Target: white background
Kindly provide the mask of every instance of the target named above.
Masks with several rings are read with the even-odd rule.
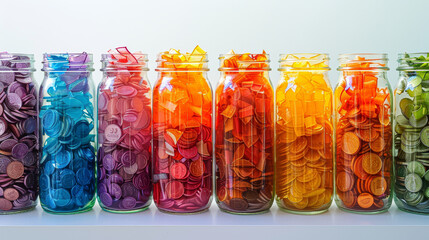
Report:
[[[360,52],[385,52],[389,54],[389,79],[394,88],[397,81],[397,54],[404,51],[413,52],[429,51],[429,0],[300,0],[286,1],[265,0],[261,1],[251,0],[192,0],[101,0],[97,1],[85,0],[0,0],[0,51],[27,53],[34,53],[36,57],[37,78],[40,83],[43,78],[40,61],[44,52],[79,52],[86,51],[94,54],[95,66],[94,80],[98,83],[101,78],[100,69],[100,54],[112,48],[126,46],[132,51],[141,51],[149,54],[151,70],[149,76],[152,83],[156,80],[155,57],[158,52],[174,48],[189,52],[198,44],[209,53],[210,79],[212,86],[216,86],[218,79],[218,55],[233,49],[237,52],[251,52],[258,53],[264,50],[271,55],[272,65],[271,80],[275,86],[279,77],[277,60],[280,53],[308,52],[320,52],[329,53],[331,58],[331,67],[330,80],[334,87],[337,82],[338,72],[336,71],[338,54]]]

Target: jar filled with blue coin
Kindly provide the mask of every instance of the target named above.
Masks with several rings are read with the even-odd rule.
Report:
[[[0,52],[0,214],[18,213],[34,209],[37,203],[38,192],[37,187],[37,160],[39,148],[38,144],[37,115],[37,102],[36,93],[37,89],[36,82],[33,76],[35,70],[33,66],[34,58],[32,54],[10,54],[6,52]]]
[[[130,53],[126,47],[121,47],[102,55],[103,77],[98,89],[98,153],[97,157],[98,193],[98,201],[104,211],[119,213],[126,213],[143,211],[150,205],[152,188],[151,181],[151,122],[151,90],[147,75],[147,54],[138,53]]]
[[[41,86],[39,98],[40,104],[40,139],[41,149],[39,186],[41,206],[47,212],[59,214],[68,214],[84,212],[91,210],[95,202],[95,149],[94,104],[94,87],[91,75],[93,68],[92,54],[78,53],[44,54],[43,61],[43,69],[45,76]]]

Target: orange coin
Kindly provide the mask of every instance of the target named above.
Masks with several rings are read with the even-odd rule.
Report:
[[[345,172],[340,172],[337,176],[336,182],[338,190],[344,192],[348,191],[352,189],[354,184],[354,180],[352,176],[349,174]]]
[[[383,177],[379,176],[377,177],[376,177],[372,180],[370,185],[370,189],[373,194],[377,196],[382,195],[387,189],[387,183],[385,179]]]
[[[352,132],[346,132],[343,136],[343,140],[342,149],[344,153],[352,155],[357,153],[359,150],[361,146],[360,140],[358,136]]]
[[[376,152],[380,152],[385,148],[386,144],[383,137],[379,136],[381,137],[379,137],[369,144],[372,151]]]
[[[362,155],[362,166],[365,172],[369,174],[376,174],[381,170],[382,166],[382,161],[380,157],[377,154],[373,153],[366,153]]]
[[[363,193],[358,196],[357,201],[358,205],[362,208],[369,208],[373,205],[374,201],[374,199],[372,195],[368,193]]]
[[[200,177],[203,176],[205,168],[204,162],[203,162],[201,158],[199,158],[199,159],[191,163],[190,166],[189,170],[192,175],[196,177]]]

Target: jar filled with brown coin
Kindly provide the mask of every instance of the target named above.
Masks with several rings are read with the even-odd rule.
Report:
[[[33,66],[34,58],[32,54],[11,54],[3,52],[0,55],[0,214],[17,213],[34,209],[37,203],[38,191],[37,177],[38,173],[37,162],[39,152],[37,114],[38,116],[37,101],[37,89],[36,82],[33,76],[35,70]]]
[[[335,104],[336,136],[336,202],[339,209],[357,213],[380,213],[388,210],[392,203],[391,185],[392,163],[392,128],[391,107],[392,97],[390,85],[387,79],[387,54],[342,54],[339,59],[340,65],[338,69],[340,73],[339,82],[336,88],[334,100]]]

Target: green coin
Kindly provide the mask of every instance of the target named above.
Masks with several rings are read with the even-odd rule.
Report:
[[[420,140],[420,134],[415,132],[404,132],[401,136],[401,140],[406,141],[414,142]]]
[[[425,167],[420,162],[416,161],[412,161],[407,164],[407,169],[409,173],[413,173],[418,175],[421,179],[425,174]]]
[[[429,170],[427,170],[424,176],[425,181],[429,182]]]
[[[421,118],[417,120],[413,114],[409,119],[409,124],[414,127],[417,128],[422,128],[426,126],[428,122],[428,119],[426,115],[425,115]]]
[[[421,81],[423,82],[421,83],[423,88],[429,88],[429,80],[423,80],[425,81]],[[427,71],[425,77],[426,75],[429,79],[429,74]]]
[[[417,121],[421,119],[425,116],[427,115],[427,109],[425,105],[423,104],[418,105],[415,109],[414,107],[414,110],[412,110],[412,116],[414,116],[414,117]]]
[[[401,115],[399,115],[396,117],[396,121],[400,127],[405,128],[403,129],[408,128],[413,128],[410,124],[408,120],[405,116]]]
[[[422,82],[422,78],[419,76],[412,76],[408,78],[408,86],[412,88],[413,89],[414,89],[419,86]]]
[[[416,207],[416,208],[421,209],[425,209],[425,210],[429,208],[429,200],[426,200],[426,201],[419,203]]]
[[[407,168],[408,167],[402,166],[398,168],[397,171],[397,177],[406,177],[407,173],[408,173]]]
[[[407,90],[407,94],[408,93],[410,97],[414,97],[419,96],[421,95],[423,91],[422,90],[422,86],[420,85],[418,86],[412,90],[411,89]]]
[[[425,197],[426,195],[426,198],[429,198],[429,188],[428,186],[424,192]]]
[[[421,132],[420,133],[420,139],[423,144],[427,147],[429,147],[429,126],[426,126],[428,127],[423,128]]]
[[[402,113],[407,119],[411,117],[412,113],[412,112],[414,109],[413,101],[411,99],[407,98],[403,98],[400,102],[399,105]]]
[[[416,158],[416,154],[415,152],[411,153],[405,153],[404,151],[404,159],[408,162],[414,161]]]
[[[403,130],[398,123],[397,125],[396,123],[395,128],[395,132],[399,134],[402,134]]]
[[[429,151],[429,148],[422,144],[419,144],[416,149],[417,153],[425,153]]]
[[[420,176],[414,173],[409,173],[405,178],[405,186],[408,191],[412,192],[416,192],[420,191],[423,185],[422,178],[421,180]]]
[[[401,150],[405,152],[406,153],[410,153],[408,154],[415,153],[416,151],[416,147],[418,146],[409,146],[402,144],[401,145]]]

